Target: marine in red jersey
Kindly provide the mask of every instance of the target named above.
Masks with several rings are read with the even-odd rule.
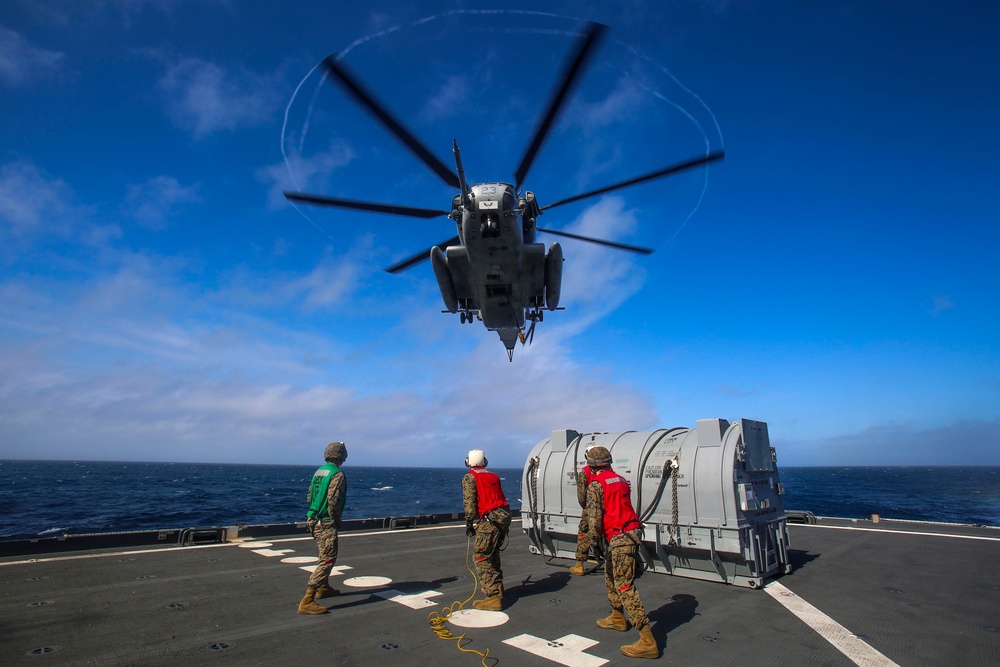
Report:
[[[507,535],[511,521],[511,513],[498,476],[484,468],[488,463],[483,450],[471,450],[465,461],[470,470],[462,479],[464,509],[468,535],[475,535],[474,557],[484,599],[474,602],[473,608],[492,611],[502,610],[503,580],[500,558],[500,548]],[[478,525],[473,526],[478,519]]]
[[[576,553],[576,564],[568,569],[571,574],[582,576],[586,574],[586,565],[592,544],[590,537],[589,526],[590,521],[586,501],[587,488],[592,480],[592,472],[589,466],[585,464],[577,474],[577,493],[578,501],[581,507],[581,517],[578,529],[578,539]],[[590,447],[596,446],[592,444]]]
[[[587,450],[587,461],[592,473],[592,481],[588,484],[586,503],[590,519],[590,536],[595,541],[602,536],[608,541],[605,570],[608,599],[612,609],[611,615],[596,622],[599,627],[625,632],[628,628],[628,620],[639,630],[640,636],[637,642],[621,647],[621,652],[628,657],[659,658],[659,650],[651,631],[650,623],[634,584],[636,563],[641,536],[641,525],[631,501],[630,486],[626,479],[611,469],[612,458],[609,450],[601,445]]]

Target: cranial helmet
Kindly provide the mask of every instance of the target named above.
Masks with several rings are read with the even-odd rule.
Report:
[[[343,442],[334,442],[329,444],[326,448],[324,457],[326,461],[332,462],[337,464],[341,464],[347,459],[348,455],[347,448]]]
[[[484,467],[489,464],[487,459],[486,459],[484,451],[476,449],[477,450],[470,450],[466,459],[465,460],[465,465],[469,467]]]
[[[587,449],[586,454],[586,459],[589,466],[606,466],[612,464],[612,457],[610,451],[606,448],[602,446],[594,446]]]

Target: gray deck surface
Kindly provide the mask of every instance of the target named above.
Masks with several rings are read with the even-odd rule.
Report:
[[[464,564],[467,542],[462,523],[429,528],[342,534],[339,565],[351,567],[332,579],[344,594],[319,602],[332,610],[322,617],[295,614],[309,574],[282,558],[316,556],[308,534],[267,540],[269,547],[248,548],[233,544],[172,548],[97,550],[60,555],[0,559],[0,665],[204,665],[480,665],[480,658],[435,635],[427,615],[471,596],[473,581]],[[850,641],[883,654],[869,665],[1000,665],[1000,530],[950,526],[822,520],[818,526],[789,525],[794,571],[777,582],[854,634]],[[686,665],[850,665],[854,662],[767,592],[648,573],[636,581],[665,661]],[[637,640],[637,632],[619,633],[596,628],[594,620],[609,613],[602,572],[574,578],[566,570],[572,562],[531,555],[517,521],[502,557],[506,583],[505,624],[481,628],[450,628],[455,634],[468,633],[462,646],[490,652],[485,664],[520,666],[643,664],[619,654],[619,646]],[[377,594],[390,589],[406,594],[441,593],[425,598],[430,606],[414,609]],[[530,635],[563,664],[503,642],[519,635]],[[388,577],[392,582],[379,588],[350,588],[341,582],[361,576]],[[588,647],[572,653],[575,636]],[[906,532],[965,534],[962,538]]]

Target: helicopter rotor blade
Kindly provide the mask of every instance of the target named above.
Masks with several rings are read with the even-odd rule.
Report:
[[[537,228],[537,231],[597,244],[631,252],[648,255],[654,253],[653,249],[636,246],[579,235],[562,231],[553,230],[549,229]]]
[[[568,61],[559,85],[555,87],[546,112],[541,119],[515,173],[515,187],[519,190],[536,156],[570,92],[584,68],[595,46],[608,27],[602,24],[591,22],[587,25],[585,34],[580,39],[577,51],[572,59]]]
[[[447,215],[450,211],[412,207],[355,200],[296,192],[283,192],[284,196],[290,201],[308,204],[374,212],[427,219]]]
[[[388,130],[445,183],[456,189],[460,187],[459,180],[454,171],[440,160],[409,130],[389,111],[388,107],[363,85],[359,79],[342,63],[332,55],[324,59],[324,65],[327,70],[340,85],[363,106]]]
[[[457,245],[461,239],[457,236],[434,246],[432,246],[401,261],[385,269],[386,272],[393,274],[399,273],[425,260],[429,259],[431,248],[437,247],[444,251],[448,246]]]
[[[653,180],[718,161],[724,159],[724,151],[720,150],[706,155],[702,157],[693,159],[664,168],[653,172],[594,190],[580,194],[540,207],[542,211],[569,203],[592,197],[648,181]]]

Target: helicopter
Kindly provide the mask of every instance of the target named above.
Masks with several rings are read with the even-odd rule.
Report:
[[[537,217],[547,210],[712,163],[724,158],[724,151],[715,151],[645,174],[540,206],[533,193],[522,188],[533,162],[608,27],[593,21],[586,24],[538,121],[514,175],[513,183],[499,181],[467,184],[457,139],[453,139],[454,170],[437,158],[334,53],[323,60],[324,73],[448,186],[459,189],[447,211],[287,191],[282,194],[291,202],[426,219],[447,216],[456,224],[457,235],[384,269],[395,275],[429,258],[447,313],[459,313],[461,324],[480,320],[488,330],[497,332],[511,362],[517,343],[532,343],[536,323],[543,321],[545,310],[558,310],[564,256],[559,242],[553,242],[546,253],[544,244],[535,241],[539,232],[592,243],[639,254],[651,254],[654,250],[537,226]]]

